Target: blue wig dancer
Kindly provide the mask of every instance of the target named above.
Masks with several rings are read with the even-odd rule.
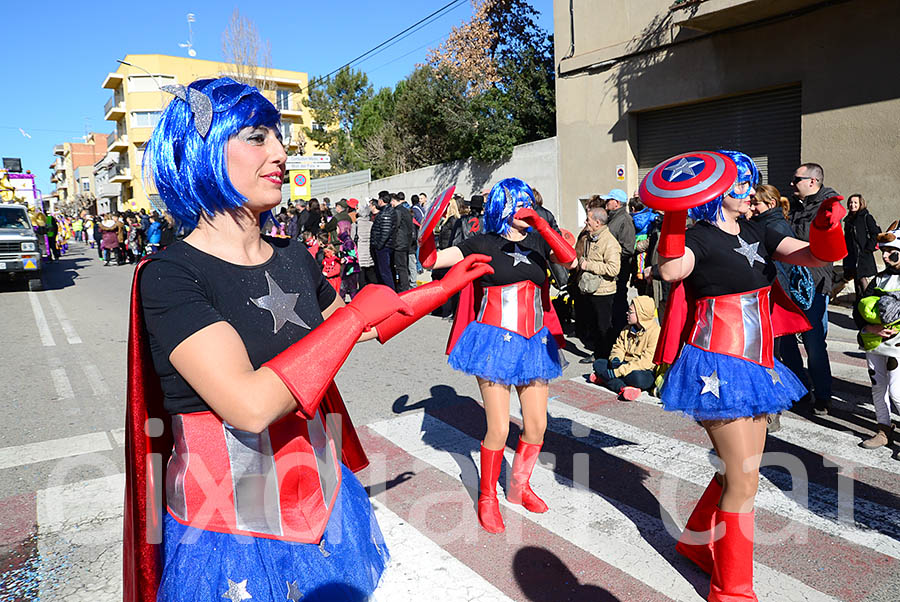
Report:
[[[130,601],[291,600],[366,600],[375,590],[389,557],[366,493],[352,472],[368,463],[333,380],[355,343],[375,337],[377,326],[397,312],[413,312],[387,287],[368,286],[345,307],[303,245],[291,240],[261,238],[258,217],[280,203],[286,157],[279,133],[280,114],[257,89],[225,78],[166,87],[175,97],[163,112],[145,155],[145,170],[169,211],[181,221],[197,227],[186,237],[138,266],[133,289],[129,349],[129,382],[126,439],[125,599]]]
[[[839,222],[843,212],[838,196],[823,202],[807,243],[741,218],[748,208],[760,175],[750,156],[734,151],[686,153],[661,163],[646,176],[640,187],[643,203],[666,212],[660,243],[659,277],[674,283],[656,359],[670,364],[661,398],[666,410],[681,412],[702,423],[724,467],[724,475],[714,477],[691,515],[676,549],[712,575],[709,601],[756,600],[752,584],[754,504],[760,461],[766,437],[766,414],[786,410],[807,391],[792,373],[773,356],[774,336],[808,329],[809,324],[776,283],[774,260],[817,267],[833,260],[835,244],[844,244]],[[691,204],[690,215],[698,222],[684,233],[684,212]]]
[[[485,203],[483,233],[422,259],[423,265],[430,268],[447,268],[481,255],[490,260],[492,271],[477,279],[474,294],[468,289],[461,297],[451,340],[450,365],[477,378],[487,418],[487,432],[481,446],[481,472],[478,506],[478,519],[483,528],[492,533],[502,532],[505,528],[495,493],[509,427],[510,386],[516,386],[522,406],[524,429],[516,451],[507,499],[533,512],[545,512],[548,506],[530,489],[529,480],[542,445],[546,422],[549,381],[560,376],[562,372],[559,347],[555,335],[562,335],[550,302],[547,284],[548,261],[555,261],[568,267],[575,263],[575,250],[533,210],[534,197],[530,187],[521,180],[508,177],[493,187]]]

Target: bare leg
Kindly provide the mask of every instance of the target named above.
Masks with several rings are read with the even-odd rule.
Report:
[[[549,384],[536,382],[530,384],[516,387],[521,402],[523,419],[523,432],[520,438],[527,443],[538,445],[542,444],[547,424],[547,412]]]
[[[487,430],[483,443],[485,447],[491,450],[499,450],[505,448],[509,430],[509,404],[510,392],[508,386],[496,383],[477,377],[478,384],[481,391],[487,422]]]
[[[741,418],[725,421],[707,421],[703,424],[720,458],[725,465],[724,488],[719,507],[723,512],[744,513],[752,511],[759,480],[759,468],[765,441],[766,429],[766,420],[764,415],[756,418]]]

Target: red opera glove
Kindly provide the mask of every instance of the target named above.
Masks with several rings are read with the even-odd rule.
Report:
[[[516,219],[524,221],[537,231],[548,244],[556,256],[559,263],[566,265],[570,264],[576,259],[576,253],[574,247],[565,240],[562,235],[552,229],[547,221],[542,218],[531,208],[524,208],[517,211],[513,217]]]
[[[685,252],[685,239],[687,211],[671,211],[667,210],[664,214],[660,237],[657,248],[660,256],[668,258],[675,258],[683,256]]]
[[[489,265],[490,257],[482,254],[471,254],[453,266],[442,279],[410,290],[400,294],[400,299],[411,307],[413,311],[411,315],[403,315],[395,313],[376,325],[378,342],[384,343],[425,315],[430,313],[474,280],[484,275],[493,273],[493,268]]]
[[[819,260],[829,262],[838,261],[847,255],[846,241],[841,225],[841,221],[848,211],[840,203],[844,198],[839,195],[823,200],[810,227],[809,236],[810,252]]]
[[[362,333],[375,326],[391,316],[399,314],[411,315],[413,311],[394,291],[384,285],[370,285],[363,288],[347,306],[338,309],[327,319],[302,339],[263,365],[269,368],[283,381],[298,403],[298,410],[309,419],[314,415],[322,397]]]

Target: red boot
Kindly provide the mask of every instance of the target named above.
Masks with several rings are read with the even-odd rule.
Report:
[[[538,513],[546,512],[548,508],[547,504],[530,489],[529,481],[543,444],[530,444],[525,442],[520,438],[513,464],[511,482],[506,496],[508,501],[515,504],[519,504],[531,512]]]
[[[724,525],[724,532],[714,543],[714,565],[708,602],[734,602],[759,601],[753,589],[754,512],[744,513],[734,513],[717,510],[716,514],[719,525],[717,529],[721,530]]]
[[[501,533],[506,529],[499,509],[499,505],[496,493],[496,487],[502,466],[504,449],[491,450],[483,446],[483,442],[480,449],[481,459],[481,472],[479,488],[478,511],[478,519],[482,527],[490,533]]]
[[[713,537],[716,521],[716,511],[722,492],[722,486],[714,476],[695,507],[676,546],[676,551],[693,562],[708,574],[712,574],[713,566]]]

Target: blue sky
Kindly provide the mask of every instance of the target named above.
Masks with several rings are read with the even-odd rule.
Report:
[[[193,43],[198,58],[222,61],[221,36],[235,7],[255,22],[261,37],[271,42],[273,67],[304,71],[314,76],[329,72],[447,4],[451,0],[380,1],[370,0],[342,0],[265,3],[253,2],[228,3],[211,0],[161,0],[144,3],[89,0],[85,2],[25,0],[4,8],[4,92],[0,96],[0,156],[22,158],[24,167],[36,175],[38,186],[45,194],[53,191],[49,181],[53,145],[65,142],[79,142],[86,131],[108,132],[112,124],[103,120],[103,107],[110,93],[100,86],[106,74],[117,67],[115,60],[129,54],[152,53],[187,55],[178,45],[189,37],[185,14],[194,12]],[[433,22],[356,67],[367,72],[375,88],[392,85],[407,75],[449,32],[451,27],[472,16],[470,2],[465,2]],[[552,32],[552,0],[531,0],[531,4],[542,13],[539,22],[544,29]]]

